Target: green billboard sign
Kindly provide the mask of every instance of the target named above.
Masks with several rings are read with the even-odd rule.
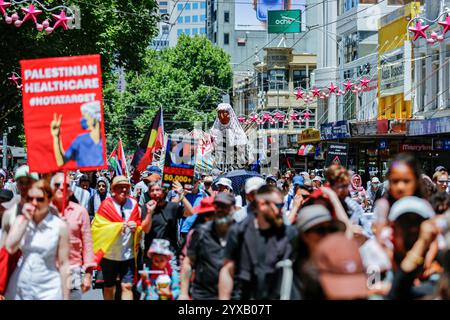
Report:
[[[301,17],[302,13],[301,10],[278,10],[274,11],[268,11],[268,33],[297,33],[301,32]]]

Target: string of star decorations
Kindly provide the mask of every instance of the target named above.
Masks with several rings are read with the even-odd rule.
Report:
[[[248,124],[255,123],[258,125],[262,125],[266,123],[273,125],[277,123],[284,124],[289,124],[290,122],[294,122],[301,123],[309,120],[312,114],[309,109],[306,109],[299,113],[294,111],[288,114],[280,111],[268,112],[262,112],[261,114],[255,113],[250,114],[248,117],[242,115],[238,117],[238,121],[243,124]]]
[[[430,20],[424,17],[418,16],[414,18],[409,22],[407,27],[408,31],[414,34],[412,41],[416,41],[420,38],[424,38],[428,44],[432,45],[438,42],[442,42],[444,39],[446,34],[450,29],[450,11],[447,7],[435,20]],[[433,30],[431,33],[427,31],[432,25],[436,23],[440,25],[442,29],[440,34]],[[415,26],[410,26],[413,22]]]
[[[21,27],[26,21],[32,21],[38,31],[44,31],[49,34],[59,27],[65,30],[72,29],[75,27],[72,23],[75,19],[75,14],[73,10],[66,6],[62,5],[51,8],[47,8],[37,0],[25,0],[21,1],[9,0],[11,1],[0,0],[0,12],[4,19],[4,22],[8,24],[13,24],[17,27]],[[42,16],[46,18],[43,20],[38,19]],[[59,14],[55,14],[58,9]]]

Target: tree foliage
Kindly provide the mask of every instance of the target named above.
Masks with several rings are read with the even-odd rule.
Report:
[[[18,89],[7,79],[9,73],[14,71],[20,74],[19,60],[25,59],[90,54],[101,54],[102,59],[103,77],[105,82],[112,81],[112,69],[117,66],[123,66],[128,70],[140,71],[143,67],[144,57],[146,49],[157,32],[156,23],[159,19],[156,0],[48,0],[44,2],[47,7],[51,7],[63,4],[79,6],[81,16],[81,28],[64,31],[59,28],[49,35],[37,31],[31,20],[24,23],[20,28],[5,23],[0,16],[0,118],[3,124],[14,125],[22,129],[22,111]]]
[[[150,126],[154,117],[160,106],[163,106],[165,131],[170,132],[176,129],[192,129],[196,122],[211,124],[215,117],[215,108],[222,99],[222,95],[228,92],[231,85],[232,75],[229,56],[221,49],[214,46],[203,36],[197,36],[191,37],[183,35],[179,38],[176,46],[159,52],[149,49],[143,61],[144,65],[143,71],[139,73],[131,71],[127,73],[126,78],[127,84],[124,92],[118,92],[112,84],[105,89],[106,105],[106,116],[107,140],[110,149],[121,136],[127,150],[132,152]]]

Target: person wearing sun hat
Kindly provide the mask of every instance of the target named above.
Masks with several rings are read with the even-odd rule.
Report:
[[[170,249],[170,241],[163,239],[153,239],[152,243],[147,254],[151,262],[151,266],[141,271],[141,277],[136,287],[138,291],[143,295],[143,300],[177,300],[179,293],[179,275],[171,259],[173,257],[173,253]]]
[[[104,294],[105,300],[112,300],[115,295],[116,280],[119,277],[121,283],[122,293],[122,300],[133,300],[132,288],[133,284],[137,282],[137,254],[140,242],[142,232],[149,233],[151,225],[151,217],[149,214],[143,221],[141,218],[141,211],[136,199],[129,196],[131,185],[127,177],[123,176],[115,176],[111,185],[111,197],[106,198],[101,204],[97,212],[92,223],[92,236],[94,251],[96,258],[96,263],[101,265],[104,281]]]
[[[367,285],[367,278],[359,251],[358,244],[353,240],[346,237],[344,233],[338,232],[326,236],[317,246],[316,252],[313,255],[312,260],[315,268],[318,274],[323,299],[332,300],[363,300],[368,298],[369,293]]]

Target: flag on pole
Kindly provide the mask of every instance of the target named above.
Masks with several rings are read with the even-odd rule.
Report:
[[[121,138],[119,138],[118,146],[114,149],[109,158],[108,163],[112,170],[115,175],[124,175],[128,177],[129,175],[128,167],[126,161],[126,159]]]
[[[154,118],[151,128],[144,137],[135,153],[131,164],[135,169],[133,178],[136,183],[139,179],[139,177],[141,172],[145,171],[146,167],[152,162],[153,155],[155,151],[163,148],[164,144],[164,132],[163,117],[162,106]]]

